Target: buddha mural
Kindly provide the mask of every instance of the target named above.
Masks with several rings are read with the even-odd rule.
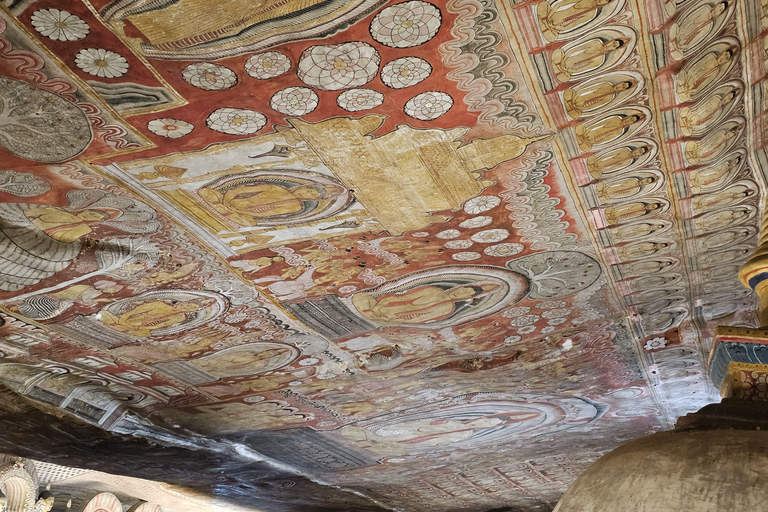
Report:
[[[309,222],[332,216],[344,209],[352,201],[352,195],[345,187],[335,180],[318,174],[298,171],[247,171],[241,166],[234,166],[243,172],[227,176],[210,183],[199,189],[197,193],[204,201],[225,218],[238,226],[246,227],[257,226],[270,226]]]
[[[693,224],[696,231],[701,234],[717,231],[728,227],[737,226],[752,218],[757,213],[754,207],[745,205],[732,208],[727,208],[703,214],[693,220]]]
[[[660,200],[650,200],[646,201],[639,201],[621,204],[614,206],[609,206],[603,210],[605,219],[609,225],[618,224],[643,217],[655,215],[666,210],[667,205]]]
[[[712,162],[718,159],[722,156],[735,144],[743,129],[743,122],[732,121],[725,124],[699,141],[690,141],[685,144],[685,158],[691,165],[704,164]]]
[[[602,146],[618,139],[625,134],[635,129],[648,118],[643,112],[635,111],[626,111],[610,115],[598,120],[576,126],[575,131],[577,141],[581,150],[585,152],[592,150],[596,146]]]
[[[605,174],[609,174],[632,167],[646,161],[652,156],[654,147],[650,144],[629,145],[607,150],[588,157],[586,162],[589,173],[595,179],[599,179]]]
[[[700,214],[735,205],[751,197],[756,196],[757,191],[753,184],[748,182],[739,182],[722,191],[699,195],[692,198],[691,203],[691,207],[696,214]]]
[[[619,98],[627,95],[637,85],[635,81],[631,80],[623,80],[615,83],[607,80],[601,80],[568,89],[563,93],[563,99],[566,109],[566,113],[573,119],[578,119],[584,114],[596,111],[610,104]]]
[[[351,305],[358,314],[377,325],[388,326],[394,325],[430,328],[465,322],[491,314],[508,304],[519,301],[528,291],[528,281],[520,274],[492,267],[447,267],[448,272],[423,271],[407,275],[373,289],[356,293],[351,297]]]
[[[720,188],[735,177],[741,168],[745,160],[745,155],[740,151],[731,154],[727,157],[715,163],[690,171],[689,176],[689,180],[692,192],[699,193],[712,191]]]
[[[654,190],[661,184],[661,177],[647,172],[642,172],[635,176],[627,176],[599,182],[595,187],[598,199],[604,203],[614,202]]]
[[[722,24],[725,17],[729,14],[728,10],[731,2],[725,0],[714,3],[705,3],[680,16],[670,28],[669,34],[670,38],[670,55],[676,60],[681,60],[709,36],[714,33],[716,27]]]
[[[722,77],[731,67],[739,56],[740,48],[736,44],[721,42],[710,47],[708,51],[698,58],[687,63],[676,77],[676,89],[678,97],[682,102],[694,99]]]
[[[620,4],[620,0],[556,0],[552,1],[543,1],[537,5],[537,14],[540,30],[545,39],[551,42],[570,35],[597,19],[601,12],[617,6],[610,4]]]
[[[622,53],[627,51],[630,41],[627,37],[594,37],[564,50],[559,48],[552,52],[551,60],[555,76],[561,83],[569,82],[573,79],[598,70],[608,63],[617,61]]]
[[[741,98],[741,86],[734,82],[729,82],[729,84],[718,88],[705,99],[691,106],[680,108],[679,120],[680,131],[683,136],[698,136],[704,134],[713,126],[724,118],[731,109],[737,99]]]
[[[612,229],[616,239],[621,241],[628,240],[632,240],[645,237],[654,234],[658,234],[667,230],[672,226],[668,221],[658,221],[654,222],[648,221],[646,222],[640,222],[623,225]]]

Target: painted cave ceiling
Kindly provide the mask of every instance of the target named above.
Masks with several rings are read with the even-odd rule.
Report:
[[[768,156],[764,150],[767,5],[756,0],[406,0],[164,0],[1,0],[0,9],[0,334],[0,447],[52,462],[81,442],[79,465],[141,477],[162,443],[170,455],[194,445],[205,481],[229,481],[211,490],[226,498],[231,492],[260,510],[491,510],[550,511],[568,485],[595,459],[625,441],[671,427],[676,419],[717,397],[705,368],[715,324],[754,325],[752,293],[737,282],[738,268],[756,244]],[[158,469],[151,476],[190,486],[189,466]],[[107,447],[125,444],[118,458]]]

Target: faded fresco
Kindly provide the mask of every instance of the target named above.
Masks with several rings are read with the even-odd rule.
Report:
[[[1,0],[0,5],[0,317],[0,384],[5,392],[85,433],[126,434],[167,443],[209,451],[216,467],[221,453],[237,453],[226,488],[263,510],[307,510],[311,504],[336,510],[551,510],[568,485],[593,461],[622,442],[664,429],[717,396],[705,370],[715,322],[753,326],[751,293],[737,283],[737,272],[756,244],[768,158],[765,141],[768,130],[768,7],[753,0],[584,0],[232,1],[228,2],[120,0]],[[3,450],[22,439],[35,444],[42,420],[0,434]],[[1,400],[0,420],[11,426],[19,413]],[[161,469],[142,473],[134,460],[135,476],[163,480]]]

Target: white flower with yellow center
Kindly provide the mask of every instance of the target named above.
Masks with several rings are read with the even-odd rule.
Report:
[[[127,72],[129,65],[124,57],[110,50],[103,49],[88,48],[79,51],[75,57],[75,62],[78,67],[89,74],[100,77],[111,78],[116,78],[121,76]]]
[[[74,41],[84,38],[89,32],[89,27],[87,23],[80,18],[68,12],[56,9],[41,9],[33,13],[31,17],[31,23],[36,30],[43,35],[53,40],[66,41]]]

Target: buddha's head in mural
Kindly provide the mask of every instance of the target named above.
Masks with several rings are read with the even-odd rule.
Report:
[[[246,172],[239,174],[227,176],[211,183],[198,190],[198,195],[225,218],[239,226],[272,226],[308,222],[332,216],[343,210],[352,200],[352,194],[339,182],[331,178],[317,174],[297,171],[269,172],[260,171]]]

